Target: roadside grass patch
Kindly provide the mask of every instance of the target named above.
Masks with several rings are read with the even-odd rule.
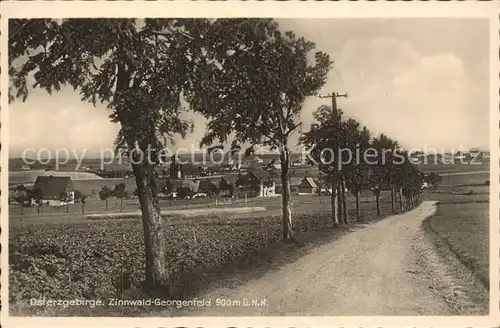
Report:
[[[444,243],[449,250],[468,268],[469,268],[483,285],[488,289],[489,287],[489,203],[455,203],[453,204],[441,202],[438,206],[438,210],[436,214],[428,218],[424,222],[424,226],[428,229],[440,239],[442,243],[437,242],[436,247]]]

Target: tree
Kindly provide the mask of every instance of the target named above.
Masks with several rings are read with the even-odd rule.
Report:
[[[215,184],[211,182],[209,182],[208,187],[207,193],[209,197],[217,196],[220,192],[220,188]]]
[[[343,223],[343,214],[341,192],[339,192],[339,165],[338,156],[340,147],[341,123],[343,112],[339,109],[333,109],[331,106],[321,105],[313,114],[315,121],[307,132],[303,133],[300,139],[300,143],[310,150],[309,154],[313,160],[313,163],[317,164],[321,175],[321,179],[328,183],[331,188],[331,192],[332,224],[337,225]],[[337,210],[336,202],[339,205]]]
[[[113,192],[109,187],[105,186],[103,186],[99,191],[99,198],[104,201],[105,201],[105,209],[107,212],[108,208],[108,199],[113,196]]]
[[[260,182],[255,179],[251,179],[248,174],[247,174],[242,175],[240,172],[235,182],[235,186],[239,191],[243,190],[246,192],[250,193],[250,197],[252,197],[257,194],[260,190]]]
[[[397,176],[396,172],[394,170],[394,164],[395,152],[398,147],[398,143],[384,134],[381,134],[373,140],[373,148],[375,149],[378,156],[377,163],[374,167],[374,170],[376,178],[376,183],[380,189],[389,189],[391,193],[391,208],[392,212],[395,212],[395,183]]]
[[[227,195],[232,198],[235,190],[235,186],[231,183],[227,181],[223,178],[220,179],[218,188],[220,192],[225,192],[227,197]]]
[[[59,197],[60,202],[65,204],[66,206],[66,211],[68,214],[69,210],[69,203],[73,201],[73,195],[69,193],[63,192],[62,192]]]
[[[172,192],[173,192],[173,185],[170,179],[167,179],[163,188],[162,187],[162,192],[167,195]]]
[[[360,192],[365,189],[369,188],[368,179],[370,171],[370,167],[367,156],[368,155],[368,151],[371,147],[371,141],[370,132],[365,126],[359,131],[359,125],[352,125],[357,128],[350,132],[346,133],[351,136],[355,145],[350,145],[353,152],[360,155],[353,155],[358,157],[348,167],[348,185],[351,192],[355,198],[356,204],[356,217],[359,221],[360,215]]]
[[[44,193],[43,192],[42,188],[38,187],[35,187],[30,193],[30,199],[33,199],[35,203],[37,206],[37,210],[38,216],[40,213],[40,207],[42,206]]]
[[[122,211],[123,207],[123,198],[126,198],[128,194],[126,190],[126,187],[125,183],[121,182],[123,183],[116,184],[112,192],[113,196],[119,199],[120,199],[120,211]]]
[[[168,285],[168,273],[165,253],[166,237],[154,179],[155,167],[158,163],[157,152],[164,137],[172,138],[176,134],[183,136],[192,128],[192,123],[178,118],[182,108],[181,99],[183,92],[197,85],[198,95],[206,95],[206,88],[199,89],[206,76],[208,64],[223,63],[229,57],[228,50],[243,53],[239,58],[246,57],[245,53],[256,53],[239,46],[260,32],[265,24],[257,20],[241,19],[146,19],[142,21],[134,19],[9,19],[9,26],[9,102],[19,97],[25,102],[31,86],[44,89],[50,94],[68,85],[80,93],[83,101],[106,104],[112,122],[121,124],[115,145],[126,150],[127,157],[132,158],[131,164],[136,183],[142,217],[145,246],[145,287],[151,288]],[[231,65],[233,74],[248,69],[245,65]],[[248,27],[262,27],[256,30]],[[210,85],[217,89],[217,84]]]
[[[422,175],[412,161],[408,152],[400,150],[396,152],[399,155],[393,166],[394,176],[395,176],[394,183],[397,188],[399,188],[399,192],[401,196],[400,203],[401,210],[403,210],[402,196],[406,198],[406,205],[407,209],[412,208],[417,201],[415,199],[419,192],[422,181]]]
[[[194,194],[195,194],[194,191],[187,187],[179,187],[181,188],[177,188],[178,197],[181,199],[191,199]]]
[[[199,104],[194,108],[209,119],[206,136],[202,139],[201,145],[211,145],[216,142],[225,143],[232,137],[232,145],[250,144],[247,153],[251,153],[256,145],[277,149],[280,155],[281,170],[283,221],[283,240],[290,240],[293,236],[291,211],[290,170],[290,160],[289,137],[300,125],[298,121],[303,104],[306,98],[315,94],[324,85],[332,63],[328,55],[321,52],[314,52],[312,64],[309,56],[315,48],[315,44],[304,39],[296,37],[293,32],[281,32],[277,23],[270,19],[243,19],[240,24],[242,31],[250,31],[251,35],[241,35],[238,42],[239,46],[219,67],[215,65],[204,86],[196,84],[189,96],[191,103]],[[210,103],[202,102],[207,96],[206,85],[223,86],[211,94]],[[227,48],[214,43],[215,52],[226,52]],[[247,67],[242,73],[241,67]],[[231,33],[230,29],[224,33]]]
[[[435,172],[431,172],[429,176],[430,183],[432,184],[434,190],[437,189],[437,188],[442,181],[442,176]]]
[[[379,186],[380,185],[376,185],[371,189],[376,199],[376,204],[377,216],[379,216],[381,215],[380,206],[380,196],[381,190]]]
[[[32,199],[29,196],[29,190],[22,184],[17,186],[16,185],[15,191],[14,189],[15,194],[13,198],[15,201],[21,205],[21,215],[23,214],[23,210],[24,206]]]
[[[81,203],[81,211],[83,215],[85,213],[84,208],[87,198],[83,193],[78,190],[75,190],[74,196],[75,198],[75,202],[77,202]]]

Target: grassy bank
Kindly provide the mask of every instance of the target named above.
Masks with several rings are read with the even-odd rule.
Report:
[[[424,227],[430,230],[436,240],[436,246],[439,248],[446,247],[468,268],[472,271],[485,288],[489,288],[489,203],[482,203],[464,202],[462,203],[455,203],[439,204],[437,213],[424,221]]]

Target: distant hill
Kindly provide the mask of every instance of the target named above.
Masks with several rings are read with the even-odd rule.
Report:
[[[9,171],[9,185],[26,184],[35,183],[37,176],[51,176],[49,175],[58,176],[70,176],[72,180],[103,180],[103,178],[91,173],[83,172],[64,172],[56,171],[34,170],[28,171]]]
[[[102,160],[98,158],[84,158],[79,168],[81,170],[85,167],[93,170],[97,169],[101,169],[101,162],[104,170],[118,170],[123,168],[130,169],[130,164],[127,158],[123,158],[117,159],[112,163],[110,158]],[[184,162],[193,162],[201,163],[205,161],[210,162],[211,158],[215,162],[221,163],[223,154],[215,152],[211,155],[205,153],[200,152],[191,154],[187,153],[178,155],[179,159]],[[29,159],[25,162],[22,158],[9,158],[9,171],[21,171],[23,166],[28,162],[33,162],[33,160]],[[54,169],[56,164],[55,160],[51,160],[47,164],[35,163],[29,165],[32,170]],[[70,159],[67,164],[59,164],[59,171],[74,171],[78,163],[77,159]],[[257,156],[262,159],[265,164],[273,159],[279,159],[279,154],[274,153],[257,154]],[[301,158],[301,153],[292,153],[291,160],[295,161]],[[235,155],[234,157],[235,161],[237,158]],[[246,160],[243,157],[242,160]]]

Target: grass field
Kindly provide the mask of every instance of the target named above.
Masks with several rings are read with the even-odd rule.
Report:
[[[484,285],[488,288],[489,284],[489,203],[463,203],[459,204],[451,204],[439,205],[437,214],[427,219],[426,223],[426,227],[439,236],[446,245],[460,260],[465,265],[477,276]]]
[[[418,164],[418,168],[425,173],[435,172],[439,173],[456,172],[467,172],[484,171],[488,171],[490,167],[490,163],[486,162],[478,164],[462,164],[459,162],[452,164],[435,163],[431,162]]]
[[[36,208],[23,208],[23,214],[21,215],[21,207],[17,205],[13,205],[9,207],[9,226],[14,227],[22,225],[59,223],[84,221],[87,214],[103,214],[103,217],[113,213],[132,212],[136,212],[139,208],[139,204],[137,199],[130,199],[124,200],[123,212],[120,212],[120,205],[119,200],[113,199],[108,202],[108,210],[105,212],[105,204],[102,200],[95,200],[85,205],[85,214],[81,214],[81,205],[69,205],[69,213],[66,213],[66,207],[42,207],[40,215],[36,214]],[[176,200],[171,202],[167,200],[160,201],[160,206],[163,211],[173,210],[209,208],[209,209],[239,207],[245,206],[252,207],[263,207],[267,210],[262,215],[281,215],[281,200],[279,196],[278,197],[264,198],[244,199],[240,199],[239,202],[226,203],[220,202],[215,206],[215,199],[199,199],[190,201],[182,200]],[[294,214],[321,213],[329,213],[331,209],[330,197],[310,195],[292,196],[292,210]],[[376,215],[376,206],[374,200],[374,196],[369,192],[363,192],[359,201],[364,205],[361,208],[362,216],[369,218]],[[381,195],[381,212],[386,214],[389,210],[389,205],[388,201],[389,193],[384,191]],[[354,217],[355,205],[353,195],[348,195],[348,202],[350,215]],[[238,214],[239,217],[248,216],[254,216],[253,212],[246,214]]]
[[[78,172],[74,171],[66,172],[53,171],[37,170],[33,170],[29,171],[9,171],[9,185],[26,184],[30,184],[35,182],[38,176],[46,176],[50,175],[57,176],[70,176],[72,180],[98,180],[102,179],[102,178],[94,174],[86,172]]]
[[[467,175],[457,175],[443,176],[443,181],[435,192],[426,192],[422,194],[422,198],[436,200],[440,202],[437,213],[424,221],[424,226],[432,232],[437,248],[446,247],[466,266],[470,269],[488,289],[489,283],[489,205],[490,191],[489,186],[484,185],[485,180],[489,180],[489,174],[469,174]],[[446,182],[449,177],[449,184]]]
[[[448,186],[472,185],[484,185],[485,181],[490,180],[490,174],[488,173],[461,174],[454,175],[450,175],[441,173],[442,181],[439,186],[441,187]]]

